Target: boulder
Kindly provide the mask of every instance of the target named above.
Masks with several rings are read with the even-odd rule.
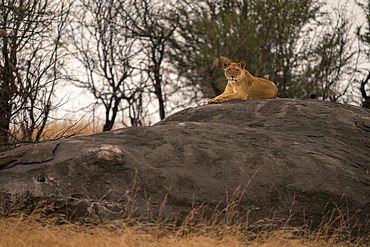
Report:
[[[168,117],[154,126],[125,128],[93,135],[46,142],[20,147],[0,154],[0,214],[5,214],[15,207],[31,205],[41,201],[53,206],[49,210],[69,217],[88,217],[103,220],[111,220],[125,217],[129,214],[154,219],[162,217],[175,218],[179,221],[195,208],[202,208],[205,216],[212,214],[215,208],[225,212],[231,208],[237,212],[239,217],[247,217],[250,223],[270,218],[285,220],[289,218],[293,225],[311,224],[317,227],[326,215],[339,214],[363,230],[369,221],[370,207],[369,199],[370,193],[370,110],[353,106],[315,100],[270,99],[260,100],[237,101],[185,109]]]

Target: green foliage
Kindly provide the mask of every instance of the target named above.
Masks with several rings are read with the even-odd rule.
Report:
[[[357,35],[358,37],[363,43],[367,48],[366,51],[365,51],[368,58],[370,61],[370,0],[367,0],[367,2],[366,4],[359,2],[357,3],[362,9],[365,13],[366,15],[366,24],[365,28],[364,33],[361,33],[361,29],[364,27],[359,27],[357,31]]]
[[[174,41],[172,59],[180,74],[193,84],[201,84],[206,97],[212,97],[222,92],[226,83],[222,68],[215,68],[211,65],[217,57],[224,56],[236,62],[245,60],[247,64],[247,70],[256,76],[265,78],[274,82],[279,90],[279,97],[309,97],[313,92],[325,99],[331,98],[321,92],[319,86],[311,86],[317,82],[314,75],[319,74],[318,70],[329,68],[333,70],[337,69],[337,63],[344,54],[340,47],[350,49],[342,42],[349,42],[343,38],[349,30],[347,26],[344,32],[332,33],[341,29],[330,30],[322,34],[314,33],[323,25],[331,25],[331,22],[320,23],[319,19],[327,14],[321,11],[322,4],[317,0],[295,1],[265,0],[221,0],[217,1],[207,0],[199,0],[182,6],[183,14],[179,28],[179,34],[181,38]],[[330,86],[332,87],[324,89],[331,94],[336,94],[335,86],[339,79],[335,77]],[[348,56],[340,66],[346,66],[352,56]],[[326,53],[329,46],[334,46],[329,57]],[[325,57],[331,61],[324,61]]]

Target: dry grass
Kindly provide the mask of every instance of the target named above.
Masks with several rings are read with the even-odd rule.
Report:
[[[262,229],[258,230],[251,230],[244,224],[228,225],[221,222],[217,224],[201,221],[194,225],[194,219],[178,226],[164,222],[160,223],[141,223],[137,221],[122,220],[103,224],[69,223],[59,224],[36,215],[4,217],[0,220],[0,246],[76,246],[80,247],[87,246],[172,246],[180,247],[185,246],[274,246],[309,246],[313,247],[330,246],[365,246],[370,237],[366,236],[355,239],[350,239],[337,233],[342,231],[334,231],[330,234],[322,227],[315,231],[311,231],[302,227],[300,228],[283,226],[273,230]]]
[[[78,121],[80,122],[73,123],[67,120],[62,120],[46,125],[42,135],[40,141],[44,141],[51,140],[66,138],[74,136],[84,136],[102,132],[103,128],[103,123],[101,123],[94,125],[90,122],[84,120]],[[24,135],[22,132],[22,129],[13,129],[12,132],[14,137],[11,141],[21,140]],[[125,127],[120,124],[115,124],[112,130],[123,128]],[[36,129],[32,135],[32,140],[34,140],[36,136],[38,129]]]
[[[93,127],[92,124],[87,122],[81,121],[77,123],[73,124],[67,121],[58,121],[58,122],[51,124],[47,125],[45,128],[43,138],[42,136],[42,141],[46,140],[50,140],[70,137],[73,136],[81,136],[90,135],[96,133],[101,132],[102,126]]]
[[[44,141],[61,139],[76,136],[84,136],[93,134],[98,133],[102,131],[102,125],[94,126],[90,123],[86,121],[82,121],[74,123],[66,120],[64,121],[60,121],[46,125],[40,137],[39,141]],[[37,136],[38,129],[35,129],[33,132],[29,133],[21,127],[16,128],[14,127],[11,131],[8,144],[4,144],[0,143],[0,152],[4,151],[20,146],[28,145],[29,143],[33,143],[37,140],[36,136]]]
[[[240,201],[245,191],[238,187],[228,201],[227,207],[214,209],[213,214],[207,218],[204,213],[207,207],[202,205],[193,209],[179,224],[159,215],[157,221],[141,219],[134,219],[129,216],[125,219],[101,223],[94,222],[89,219],[81,219],[74,224],[62,217],[54,218],[47,213],[54,205],[48,205],[43,201],[26,214],[24,210],[12,209],[7,212],[0,212],[0,247],[35,246],[76,246],[80,247],[105,246],[174,246],[178,247],[201,246],[236,246],[293,247],[351,246],[355,247],[366,246],[370,241],[370,237],[365,228],[361,231],[366,233],[356,237],[354,227],[340,207],[335,208],[326,215],[319,226],[315,230],[307,225],[299,227],[293,227],[289,225],[289,219],[284,222],[276,220],[265,220],[250,226],[245,217],[241,217],[238,210]],[[166,199],[162,205],[165,207]]]

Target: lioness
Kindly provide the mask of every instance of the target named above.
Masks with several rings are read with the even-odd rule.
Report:
[[[237,63],[233,63],[225,62],[224,67],[225,75],[228,80],[228,82],[224,91],[222,94],[212,99],[208,100],[208,103],[221,103],[232,100],[262,99],[276,98],[278,90],[274,83],[265,79],[260,78],[252,76],[245,68],[246,65],[244,61]]]

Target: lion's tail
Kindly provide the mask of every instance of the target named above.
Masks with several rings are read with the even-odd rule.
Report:
[[[222,56],[219,57],[214,59],[213,64],[212,62],[212,67],[210,68],[214,69],[223,68],[223,67],[226,62],[230,62],[230,59],[226,57]]]

